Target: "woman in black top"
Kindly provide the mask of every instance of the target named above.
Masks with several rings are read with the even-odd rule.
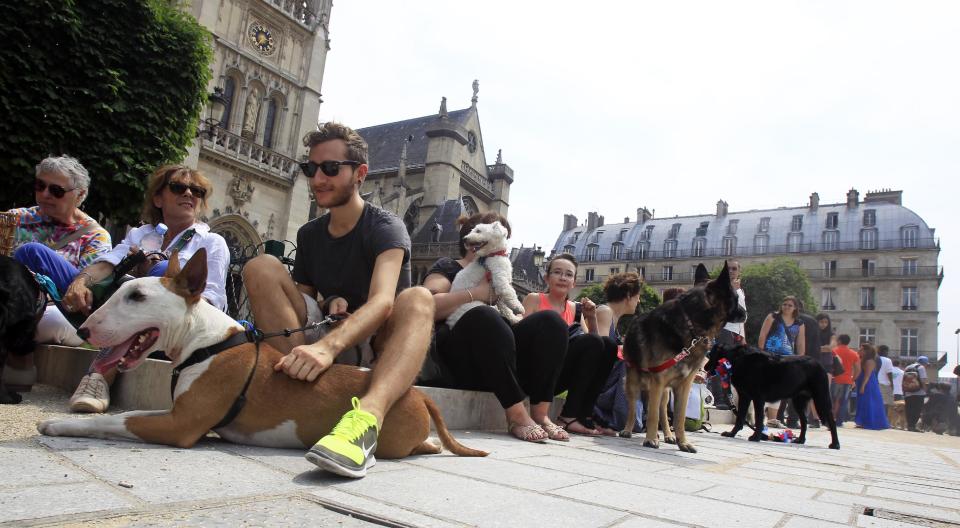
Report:
[[[478,224],[499,221],[510,232],[509,222],[497,213],[486,213],[459,218],[461,259],[440,258],[428,272],[423,285],[433,293],[436,309],[436,350],[440,360],[451,373],[454,388],[493,391],[504,409],[510,434],[521,440],[539,442],[550,439],[567,441],[569,437],[565,431],[550,420],[548,414],[554,391],[567,350],[568,327],[556,312],[548,311],[531,315],[512,327],[500,315],[493,306],[480,306],[472,309],[462,316],[453,329],[448,331],[443,321],[462,304],[476,300],[488,303],[493,293],[488,281],[464,291],[449,292],[455,275],[476,258],[476,248],[467,248],[461,240]],[[530,412],[524,407],[523,402],[529,396]]]

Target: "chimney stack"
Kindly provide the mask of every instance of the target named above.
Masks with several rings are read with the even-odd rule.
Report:
[[[809,207],[812,212],[817,210],[819,206],[819,196],[817,192],[813,192],[810,196],[810,200]]]
[[[859,201],[859,192],[855,189],[850,189],[847,194],[847,204],[848,208],[857,208]]]
[[[637,224],[643,224],[652,219],[653,217],[652,213],[645,207],[637,208]]]
[[[578,220],[576,216],[569,214],[565,214],[564,217],[563,231],[566,232],[578,226]]]
[[[717,218],[726,216],[728,211],[728,203],[723,200],[719,200],[717,203],[717,210],[716,214]]]
[[[623,223],[625,224],[630,223],[630,221],[629,217],[624,217],[624,219]]]
[[[601,225],[602,225],[601,217],[595,212],[588,212],[586,231],[588,232],[592,231]]]

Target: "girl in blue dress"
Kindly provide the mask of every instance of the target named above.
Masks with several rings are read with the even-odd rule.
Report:
[[[887,419],[878,380],[877,355],[875,348],[869,343],[862,343],[859,352],[861,359],[861,371],[855,383],[855,387],[857,391],[856,406],[857,404],[855,423],[858,428],[880,430],[889,428],[889,423]]]

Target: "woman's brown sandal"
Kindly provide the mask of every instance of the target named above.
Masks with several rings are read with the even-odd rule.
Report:
[[[529,442],[538,443],[544,443],[549,437],[548,433],[539,425],[535,424],[529,425],[522,425],[512,422],[508,424],[508,433],[518,439]]]
[[[569,441],[570,439],[569,435],[564,428],[553,423],[546,421],[540,424],[543,429],[548,435],[549,439],[557,441]]]

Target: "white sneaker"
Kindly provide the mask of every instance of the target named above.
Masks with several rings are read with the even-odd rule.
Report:
[[[91,373],[83,377],[69,402],[69,407],[72,412],[85,413],[102,413],[106,411],[109,405],[110,398],[109,387],[104,377],[98,373]]]

